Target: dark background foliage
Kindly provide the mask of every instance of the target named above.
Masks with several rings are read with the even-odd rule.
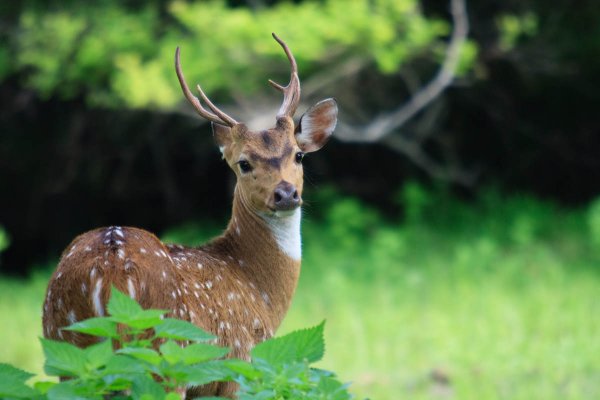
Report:
[[[570,205],[586,203],[600,193],[600,141],[598,115],[600,76],[600,7],[596,1],[504,1],[484,0],[468,2],[471,41],[477,45],[478,53],[467,74],[462,76],[442,95],[432,137],[423,143],[423,147],[434,159],[454,162],[477,175],[470,185],[437,181],[406,157],[382,143],[347,143],[334,140],[322,151],[306,158],[306,170],[309,194],[317,186],[333,184],[343,193],[357,196],[385,212],[394,209],[397,191],[407,179],[434,186],[442,184],[467,201],[490,184],[508,193],[527,192]],[[127,104],[89,102],[90,92],[110,84],[110,67],[95,73],[91,85],[76,85],[65,93],[58,89],[74,84],[70,81],[56,83],[57,90],[45,92],[28,82],[36,67],[15,61],[22,49],[18,45],[28,33],[21,27],[24,12],[47,12],[82,7],[78,2],[4,2],[0,7],[0,151],[0,223],[11,237],[11,245],[0,257],[3,271],[24,274],[32,263],[54,257],[75,234],[104,224],[137,225],[158,232],[188,220],[220,220],[228,214],[233,180],[212,142],[209,126],[190,115],[187,103],[176,107],[131,107]],[[354,74],[351,81],[323,86],[317,96],[340,98],[342,108],[360,107],[366,119],[370,113],[391,107],[409,94],[404,73],[383,73],[372,62]],[[150,8],[156,12],[154,29],[161,38],[173,31],[186,32],[186,27],[170,13],[168,1],[127,1],[121,5],[133,13]],[[502,15],[534,15],[538,24],[535,32],[517,35],[511,46],[503,47],[498,20]],[[423,16],[451,22],[446,1],[422,1]],[[416,56],[401,67],[419,71],[421,83],[436,69],[436,62]],[[280,1],[227,1],[230,8],[269,9]],[[226,86],[214,90],[215,98],[231,102]],[[320,65],[306,61],[305,75],[315,75]],[[171,69],[171,57],[163,61]],[[271,72],[264,72],[261,85]]]

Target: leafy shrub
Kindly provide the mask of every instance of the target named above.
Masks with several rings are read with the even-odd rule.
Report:
[[[10,239],[8,234],[5,229],[1,226],[0,227],[0,253],[8,248],[10,244]]]
[[[99,343],[82,349],[65,342],[41,339],[46,360],[44,368],[47,375],[71,378],[62,382],[42,381],[30,386],[25,383],[33,375],[6,364],[0,364],[0,397],[12,399],[103,399],[107,394],[119,399],[179,399],[186,387],[205,384],[214,381],[234,381],[240,384],[239,399],[290,399],[294,398],[343,400],[351,398],[344,385],[330,372],[312,368],[309,364],[322,358],[324,351],[323,332],[324,324],[260,343],[251,352],[252,362],[233,359],[223,359],[230,349],[213,345],[216,337],[185,321],[163,317],[165,310],[143,310],[140,305],[126,295],[113,288],[112,296],[107,306],[110,316],[90,319],[75,323],[63,329],[99,337]]]
[[[451,28],[443,21],[426,17],[415,0],[357,0],[350,2],[342,0],[330,0],[319,2],[284,2],[268,7],[229,7],[225,1],[186,2],[174,0],[161,8],[149,3],[134,9],[112,0],[68,7],[24,7],[11,41],[0,46],[0,79],[4,71],[25,71],[26,84],[45,97],[54,96],[65,98],[84,96],[91,105],[139,108],[173,108],[182,98],[174,79],[172,61],[175,45],[183,46],[182,63],[187,66],[188,82],[201,82],[207,93],[253,93],[260,89],[265,90],[264,80],[265,72],[273,71],[272,60],[282,58],[281,49],[268,39],[272,31],[278,32],[293,48],[305,78],[351,58],[374,64],[383,74],[394,73],[402,64],[420,57],[437,58],[441,42]],[[477,49],[471,44],[461,55],[462,65],[471,66]]]

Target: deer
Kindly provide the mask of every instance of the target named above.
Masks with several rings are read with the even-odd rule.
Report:
[[[183,94],[200,116],[211,123],[214,139],[224,159],[236,176],[230,219],[224,233],[197,247],[163,243],[157,236],[145,230],[133,227],[111,226],[88,231],[75,238],[65,249],[49,282],[43,307],[43,334],[46,338],[68,342],[83,348],[96,343],[97,337],[61,329],[78,321],[107,315],[106,306],[113,286],[137,301],[142,307],[168,310],[166,316],[188,321],[215,335],[217,344],[231,349],[228,357],[249,360],[251,349],[257,344],[273,336],[287,312],[298,282],[301,266],[301,213],[303,185],[303,155],[321,149],[332,135],[337,122],[337,102],[331,97],[311,106],[296,123],[293,118],[300,102],[300,84],[296,60],[286,43],[273,33],[273,37],[283,49],[291,66],[290,82],[285,87],[269,79],[270,84],[284,95],[276,115],[274,127],[262,130],[251,130],[215,106],[197,84],[200,99],[193,94],[187,84],[181,67],[179,46],[175,52],[175,69]],[[214,382],[204,386],[188,388],[186,397],[215,396],[234,397],[237,386],[230,382]]]

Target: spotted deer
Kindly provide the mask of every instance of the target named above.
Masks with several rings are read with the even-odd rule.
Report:
[[[287,45],[273,34],[285,52],[291,65],[291,79],[286,87],[269,80],[270,84],[283,93],[283,100],[276,117],[275,127],[254,132],[216,107],[197,85],[201,100],[194,96],[187,85],[180,64],[180,49],[175,52],[175,68],[183,93],[199,115],[212,123],[213,135],[223,157],[237,178],[233,199],[232,215],[225,232],[202,246],[194,247],[163,243],[154,234],[138,228],[113,226],[93,230],[76,237],[63,253],[57,268],[50,280],[43,308],[43,333],[45,337],[69,342],[82,347],[95,343],[94,337],[60,329],[77,321],[107,314],[106,307],[112,285],[128,294],[146,308],[169,310],[167,316],[189,321],[217,336],[218,344],[232,348],[230,356],[247,359],[253,346],[273,335],[287,312],[299,278],[301,259],[301,237],[300,232],[303,178],[302,160],[305,154],[320,149],[331,136],[337,122],[337,106],[334,99],[326,99],[313,106],[295,123],[293,118],[300,101],[300,85],[296,61]],[[188,396],[213,395],[232,396],[236,387],[230,383],[214,383],[188,390]]]

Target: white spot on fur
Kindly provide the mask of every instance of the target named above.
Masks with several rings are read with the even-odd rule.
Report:
[[[89,252],[93,249],[89,246],[86,246],[85,249],[86,252]]]
[[[114,232],[117,235],[122,238],[124,238],[124,234],[120,227],[115,227]]]
[[[102,287],[102,278],[99,278],[96,282],[94,288],[92,298],[94,309],[97,316],[104,316],[104,311],[103,306],[101,302],[100,296]]]
[[[119,249],[117,252],[117,254],[120,259],[124,259],[125,257],[125,253],[123,249]]]
[[[81,286],[81,290],[84,295],[86,294],[87,290],[87,285],[84,283],[82,283]]]
[[[128,291],[131,298],[134,299],[136,298],[136,290],[133,282],[131,278],[128,278],[127,281]]]
[[[261,295],[263,299],[266,304],[270,304],[270,299],[267,293],[266,292],[262,292]]]
[[[147,253],[147,250],[145,248],[141,248],[139,249],[140,253],[145,254]]]
[[[166,270],[165,272],[163,269],[162,274],[163,280],[167,278]]]
[[[197,263],[197,265],[198,269],[202,269],[203,267],[204,266],[200,263]]]
[[[213,284],[212,283],[211,281],[206,281],[205,284],[207,289],[211,289]]]
[[[90,272],[90,280],[93,280],[95,278],[96,274],[96,269],[94,266]]]
[[[70,310],[67,315],[67,319],[68,319],[70,325],[75,324],[73,323],[77,322],[76,316],[74,310]]]
[[[234,346],[237,348],[241,348],[241,344],[239,340],[237,339],[235,339],[234,342]]]
[[[63,273],[61,272],[59,272],[56,277],[56,279],[60,279]]]
[[[173,298],[174,299],[176,299],[177,296],[175,291],[173,291],[172,290],[171,295]]]
[[[260,326],[260,320],[257,318],[256,317],[253,321],[253,327],[254,329],[258,329]]]

